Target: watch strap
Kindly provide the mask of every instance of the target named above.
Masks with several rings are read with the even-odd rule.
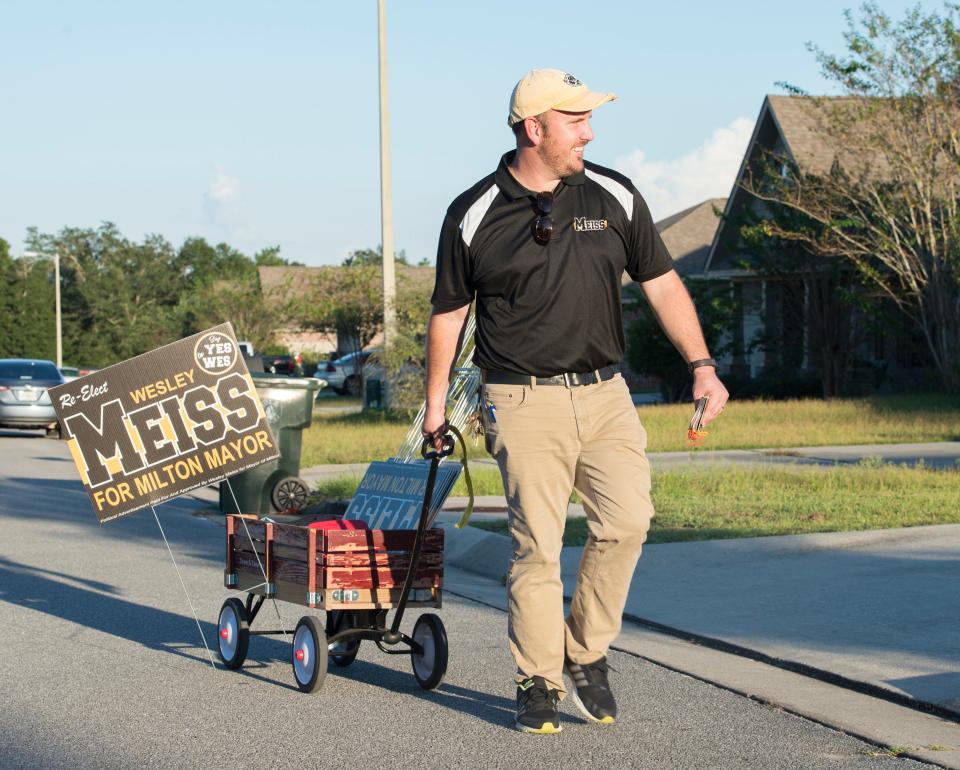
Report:
[[[711,358],[704,358],[695,360],[688,363],[688,369],[690,373],[693,373],[695,369],[705,366],[711,366],[717,369],[717,363],[715,359]]]

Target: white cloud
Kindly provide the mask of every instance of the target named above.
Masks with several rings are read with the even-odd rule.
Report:
[[[616,160],[615,165],[618,170],[630,177],[650,207],[654,220],[662,219],[709,198],[729,195],[753,129],[755,121],[740,117],[728,126],[716,129],[710,137],[697,148],[677,158],[665,160],[648,160],[644,151],[638,150]]]
[[[224,205],[235,202],[239,198],[240,190],[239,180],[235,177],[229,175],[222,169],[218,168],[212,181],[209,186],[207,193],[207,198],[217,204]]]

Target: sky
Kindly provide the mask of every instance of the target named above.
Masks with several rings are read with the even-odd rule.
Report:
[[[0,0],[0,235],[21,255],[28,226],[45,233],[112,222],[132,241],[157,233],[176,246],[194,235],[250,253],[277,245],[284,257],[310,265],[339,264],[350,251],[380,244],[379,114],[376,0],[180,1],[157,3],[97,0]],[[452,198],[492,171],[514,140],[506,124],[510,90],[529,68],[554,67],[572,73],[594,90],[615,92],[619,99],[596,110],[587,159],[630,175],[658,220],[707,198],[728,195],[765,94],[784,92],[777,82],[788,82],[813,93],[834,93],[805,44],[812,42],[829,52],[842,52],[845,2],[764,0],[722,4],[698,0],[671,4],[646,0],[542,3],[387,0],[389,112],[395,245],[413,262],[434,257],[442,217]],[[880,0],[879,6],[897,18],[913,3]]]

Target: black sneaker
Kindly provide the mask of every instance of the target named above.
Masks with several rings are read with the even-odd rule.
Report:
[[[517,685],[517,713],[515,725],[518,730],[528,733],[543,734],[559,733],[562,729],[559,723],[559,716],[557,706],[559,699],[558,691],[554,689],[548,689],[543,677],[530,677]]]
[[[607,678],[608,666],[605,657],[593,663],[587,664],[577,664],[567,659],[564,672],[572,682],[574,686],[570,694],[572,700],[589,720],[601,724],[611,724],[615,722],[617,707]]]

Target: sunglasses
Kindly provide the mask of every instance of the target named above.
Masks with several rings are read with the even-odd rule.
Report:
[[[553,221],[550,215],[553,209],[554,197],[553,193],[545,191],[537,194],[535,202],[535,206],[538,216],[533,224],[533,234],[536,241],[541,244],[547,244],[552,236],[553,230]]]

